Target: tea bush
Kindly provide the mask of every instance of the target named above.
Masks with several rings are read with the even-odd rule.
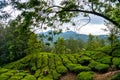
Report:
[[[2,80],[8,80],[9,78],[9,76],[2,74],[1,73],[0,78]]]
[[[57,67],[56,69],[58,73],[63,74],[64,74],[68,71],[66,67],[62,66],[57,66]]]
[[[26,76],[22,79],[20,80],[38,80],[32,75],[28,75]]]
[[[85,56],[83,56],[78,59],[78,63],[82,64],[83,65],[88,65],[91,59],[92,58]]]
[[[94,72],[82,72],[77,75],[78,76],[78,80],[93,80],[93,76]]]
[[[68,66],[69,70],[77,73],[83,71],[87,71],[91,70],[89,67],[80,65],[81,64],[69,64]]]
[[[52,72],[53,76],[53,80],[59,80],[59,77],[62,75],[56,72],[58,71],[54,70]]]

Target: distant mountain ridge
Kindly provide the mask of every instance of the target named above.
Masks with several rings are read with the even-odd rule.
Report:
[[[61,37],[65,39],[73,38],[74,39],[81,39],[85,41],[88,39],[88,35],[83,34],[79,34],[75,32],[71,31],[66,31],[68,32],[64,32],[58,35],[57,37]]]
[[[89,40],[88,39],[88,35],[84,34],[79,34],[73,31],[66,31],[68,32],[63,32],[59,34],[54,36],[53,38],[55,38],[52,40],[56,41],[59,37],[66,39],[72,38],[78,40],[76,39],[81,39],[85,41]],[[107,39],[108,36],[106,35],[98,35],[98,38]],[[45,35],[49,35],[50,34],[48,33],[52,31],[47,31],[47,32],[42,33]]]

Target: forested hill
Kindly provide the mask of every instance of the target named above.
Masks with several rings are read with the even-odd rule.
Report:
[[[53,33],[53,40],[55,41],[59,38],[57,37],[61,37],[65,39],[69,39],[72,38],[76,40],[78,39],[82,39],[83,41],[87,41],[89,36],[85,34],[80,34],[73,31],[66,31],[68,32],[63,32],[59,34],[55,35]],[[97,37],[105,40],[108,38],[108,35],[96,35],[94,36],[99,36]],[[43,33],[39,33],[38,35],[43,34],[46,36],[51,35],[48,33],[52,33],[51,30]],[[45,39],[47,40],[47,36]]]

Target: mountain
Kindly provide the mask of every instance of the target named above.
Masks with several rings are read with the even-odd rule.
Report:
[[[61,37],[65,39],[73,38],[74,39],[81,39],[85,41],[88,39],[88,35],[83,34],[79,34],[75,32],[71,31],[66,31],[68,32],[65,32],[55,36],[55,37],[59,38],[57,37]]]
[[[85,41],[89,40],[88,39],[88,35],[84,34],[79,34],[73,31],[66,31],[68,32],[63,32],[58,35],[55,35],[54,37],[54,41],[55,41],[60,37],[64,38],[65,39],[73,38],[74,39],[81,39]],[[107,39],[108,36],[106,35],[98,35],[98,38]],[[47,32],[42,33],[46,36],[50,35],[48,34],[51,33],[51,31],[47,31]],[[45,41],[47,40],[45,39],[44,39]]]

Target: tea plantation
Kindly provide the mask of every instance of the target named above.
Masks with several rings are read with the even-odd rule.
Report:
[[[76,73],[78,80],[94,80],[94,74],[97,73],[105,73],[109,71],[110,69],[110,64],[112,64],[112,65],[113,70],[118,70],[120,67],[120,58],[118,56],[112,57],[101,52],[89,51],[78,54],[57,54],[41,52],[42,53],[31,54],[19,60],[8,64],[1,67],[0,70],[0,80],[60,80],[60,77],[64,75],[68,72]],[[114,75],[116,76],[111,76],[111,80],[119,80],[116,78],[120,77],[120,75]],[[112,59],[112,63],[111,62],[111,57]]]

